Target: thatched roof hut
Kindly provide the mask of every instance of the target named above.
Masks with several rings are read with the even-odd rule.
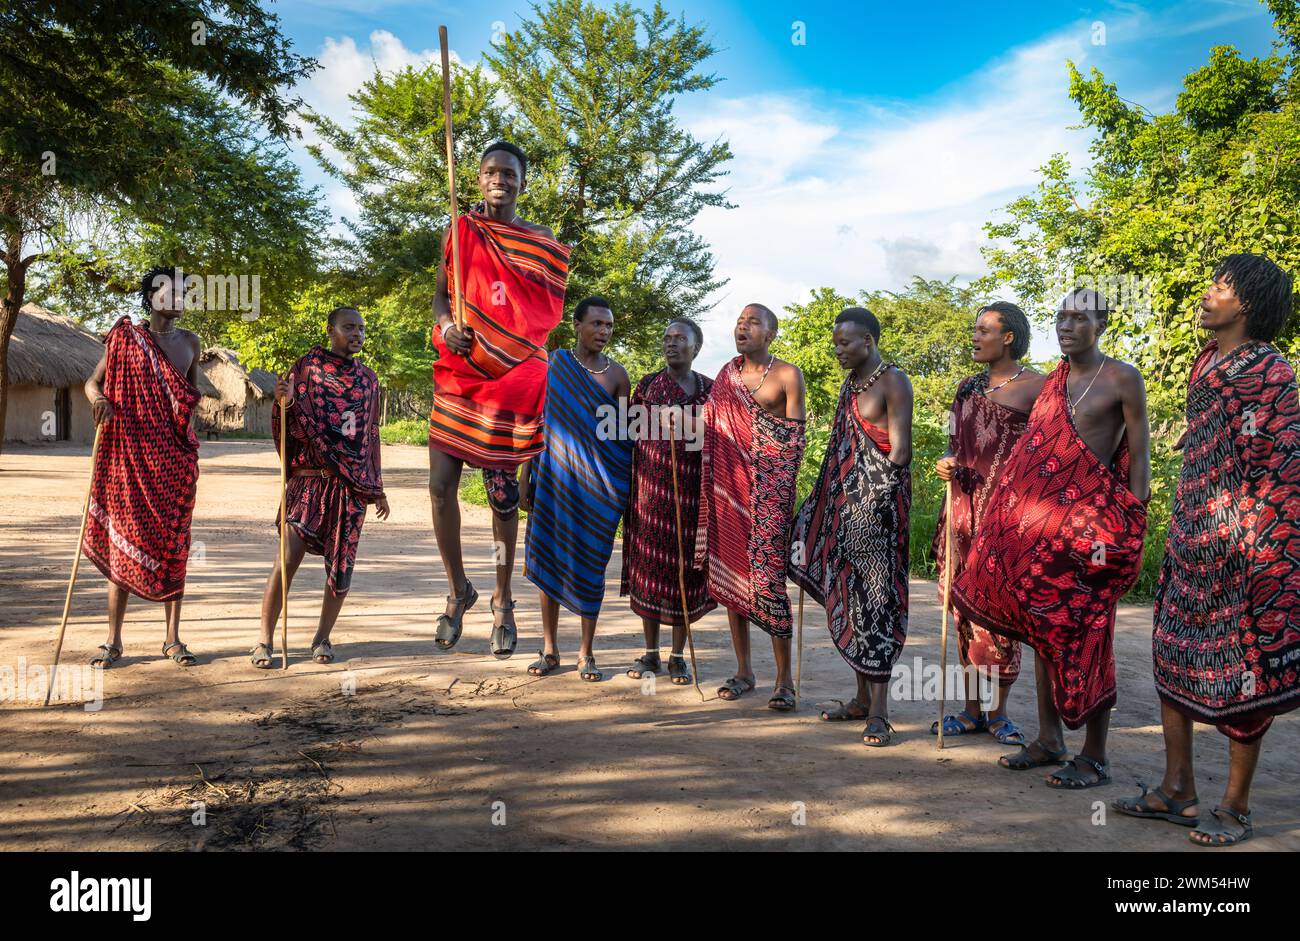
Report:
[[[8,354],[8,366],[11,386],[23,385],[58,388],[84,384],[93,371],[103,353],[103,343],[97,335],[74,320],[54,313],[30,302],[22,307],[11,338]]]
[[[9,385],[5,413],[5,441],[65,440],[90,443],[94,433],[90,410],[81,387],[90,376],[103,353],[103,344],[97,335],[75,321],[30,303],[20,309],[8,350]]]
[[[94,432],[89,406],[82,388],[105,351],[102,339],[88,328],[74,320],[30,303],[21,308],[10,343],[8,358],[10,384],[6,407],[5,441],[67,440],[88,443],[92,441]],[[197,388],[204,397],[217,396],[218,391],[200,370],[197,376]]]
[[[199,426],[201,430],[211,432],[245,431],[256,434],[271,434],[270,420],[276,380],[274,373],[261,369],[246,370],[233,350],[213,347],[203,351],[200,360],[200,372],[207,378],[217,391],[215,396],[205,397],[199,404]]]

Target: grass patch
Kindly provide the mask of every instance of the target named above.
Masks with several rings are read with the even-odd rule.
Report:
[[[428,432],[428,422],[423,419],[410,418],[394,421],[381,425],[379,430],[381,443],[387,445],[403,444],[423,447],[427,446]]]

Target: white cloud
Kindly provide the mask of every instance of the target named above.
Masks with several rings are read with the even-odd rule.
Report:
[[[352,105],[349,99],[376,70],[387,73],[395,72],[408,66],[421,67],[438,59],[438,49],[411,50],[395,35],[385,30],[375,30],[368,36],[368,47],[362,48],[349,35],[338,40],[328,36],[317,56],[320,66],[309,79],[302,93],[304,101],[315,110],[337,121],[345,122],[350,118]],[[453,54],[453,61],[460,60]]]
[[[929,103],[890,105],[861,102],[830,112],[797,97],[768,96],[722,100],[687,118],[691,131],[702,138],[726,137],[737,157],[728,167],[732,210],[707,209],[694,227],[714,247],[718,275],[730,280],[707,319],[711,335],[723,337],[742,303],[756,299],[775,309],[807,299],[810,290],[826,285],[853,297],[861,289],[901,289],[915,276],[968,280],[982,273],[982,225],[1013,197],[1034,187],[1038,169],[1055,153],[1066,152],[1077,166],[1087,162],[1087,134],[1069,129],[1079,118],[1067,95],[1066,59],[1083,66],[1089,58],[1087,29],[1075,29],[1005,53]],[[727,342],[718,342],[701,355],[701,369],[716,370],[731,353]]]
[[[1067,58],[1086,73],[1095,58],[1091,16],[1029,45],[1003,52],[928,102],[883,104],[865,100],[834,108],[817,106],[814,95],[762,95],[684,103],[682,113],[692,132],[702,139],[726,138],[735,154],[726,181],[735,210],[705,209],[693,228],[713,246],[718,277],[729,279],[705,320],[709,342],[700,358],[700,370],[714,373],[733,352],[726,336],[742,304],[757,300],[776,310],[806,300],[811,290],[826,285],[852,297],[861,289],[901,289],[915,276],[967,280],[984,273],[982,228],[1007,202],[1038,184],[1038,169],[1055,153],[1065,152],[1077,172],[1088,164],[1089,133],[1071,129],[1080,119],[1068,94]],[[1106,15],[1107,79],[1123,83],[1122,64],[1151,56],[1158,40],[1207,30],[1260,13],[1258,7],[1234,3],[1225,10],[1194,20],[1182,4],[1154,14],[1135,7]],[[1172,99],[1178,88],[1165,84],[1140,95],[1152,107]],[[1035,343],[1035,357],[1055,353],[1053,342]]]
[[[337,39],[328,36],[316,57],[321,64],[299,91],[304,103],[313,110],[348,128],[353,122],[351,95],[377,72],[392,73],[407,67],[420,68],[440,58],[437,48],[417,51],[408,48],[399,37],[385,30],[375,30],[369,34],[367,46],[359,46],[350,35]],[[336,221],[334,231],[341,236],[346,231],[338,220],[358,218],[359,208],[351,191],[324,173],[306,151],[306,145],[319,144],[328,159],[337,160],[339,154],[323,140],[311,126],[298,122],[303,137],[296,147],[296,155],[308,184],[321,186],[324,199]],[[449,54],[452,61],[460,63],[460,59],[452,49]]]

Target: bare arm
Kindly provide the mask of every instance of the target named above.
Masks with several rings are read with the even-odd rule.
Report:
[[[91,375],[86,381],[83,388],[86,396],[91,405],[93,419],[97,425],[112,417],[112,406],[104,396],[102,385],[106,375],[107,351],[106,348]]]
[[[784,383],[786,402],[786,418],[796,420],[805,420],[805,389],[804,380],[801,370],[792,364],[785,364],[788,368],[788,375]]]
[[[631,393],[631,387],[630,378],[624,367],[617,365],[617,372],[616,387],[614,393],[614,399],[626,399],[630,397]]]
[[[447,276],[446,265],[439,261],[437,268],[433,310],[436,321],[441,328],[443,339],[450,350],[463,356],[468,354],[472,346],[472,328],[468,327],[463,331],[457,327],[452,309]],[[445,257],[445,241],[449,236],[449,229],[440,241],[439,260]]]
[[[887,459],[900,466],[907,466],[912,460],[912,446],[913,392],[910,382],[906,376],[897,370],[891,370],[884,391],[888,411],[887,428],[890,444],[890,453]]]
[[[190,332],[188,336],[190,343],[192,358],[187,374],[187,379],[191,386],[197,387],[201,353],[201,341],[197,334]]]
[[[1145,503],[1150,497],[1151,468],[1150,463],[1150,433],[1145,388],[1142,376],[1136,369],[1129,367],[1122,377],[1120,384],[1121,402],[1130,455],[1129,490]]]

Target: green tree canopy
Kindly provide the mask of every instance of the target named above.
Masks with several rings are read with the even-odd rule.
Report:
[[[510,104],[510,132],[531,156],[528,204],[532,218],[551,226],[560,240],[573,247],[568,291],[570,304],[592,293],[610,298],[618,318],[614,347],[642,360],[659,345],[664,323],[673,316],[698,316],[706,309],[705,298],[721,284],[713,278],[713,258],[704,242],[687,228],[705,206],[728,206],[723,194],[712,189],[731,154],[726,142],[702,143],[691,136],[676,120],[672,109],[682,95],[711,89],[719,79],[700,69],[714,53],[701,28],[669,16],[660,4],[644,12],[622,2],[605,9],[584,0],[553,0],[547,6],[533,5],[533,16],[503,36],[485,56]],[[553,344],[570,343],[572,329],[566,325],[552,335]]]
[[[865,306],[881,321],[880,347],[883,358],[896,363],[909,375],[914,387],[917,413],[926,413],[937,421],[948,407],[960,379],[974,372],[970,349],[975,311],[981,302],[973,288],[957,286],[954,280],[931,280],[915,277],[904,292],[862,291],[856,299],[848,298],[829,288],[816,289],[807,303],[788,305],[773,350],[780,357],[799,366],[805,376],[809,416],[816,425],[824,425],[833,414],[844,375],[834,355],[832,340],[835,319],[845,307]]]
[[[268,259],[278,241],[291,266],[312,225],[303,215],[310,202],[288,163],[265,150],[270,140],[290,133],[289,117],[299,102],[286,91],[315,66],[313,61],[294,54],[275,17],[256,3],[227,0],[144,0],[130,5],[88,4],[67,0],[38,0],[0,7],[0,231],[7,278],[0,316],[0,441],[8,382],[8,343],[26,295],[28,272],[39,271],[44,290],[78,292],[88,283],[125,290],[123,267],[150,247],[201,246],[209,251],[203,258],[227,267],[259,263],[258,244]],[[125,252],[115,243],[125,239],[133,243]]]
[[[1279,35],[1273,55],[1248,60],[1230,46],[1214,47],[1206,65],[1187,75],[1171,112],[1160,115],[1125,99],[1095,68],[1087,77],[1069,64],[1070,92],[1086,127],[1094,130],[1093,162],[1083,179],[1076,178],[1067,160],[1059,155],[1042,168],[1038,188],[1006,206],[1006,217],[985,226],[992,243],[984,252],[991,269],[990,284],[1012,285],[1017,294],[1042,308],[1054,303],[1070,283],[1099,286],[1120,309],[1106,335],[1111,350],[1130,359],[1145,373],[1156,417],[1168,419],[1180,413],[1187,372],[1205,338],[1198,329],[1199,303],[1217,261],[1231,252],[1254,252],[1267,255],[1288,271],[1300,270],[1300,101],[1296,79],[1300,34],[1296,0],[1269,0]],[[1300,349],[1294,325],[1278,340],[1282,351],[1294,357]]]

